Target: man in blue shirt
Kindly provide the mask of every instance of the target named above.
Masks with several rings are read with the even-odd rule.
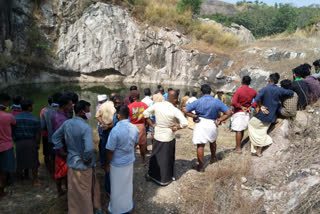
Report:
[[[204,154],[204,148],[206,143],[210,142],[211,158],[210,163],[214,163],[217,159],[216,158],[216,140],[218,136],[218,132],[217,127],[221,122],[227,119],[233,113],[223,102],[218,99],[214,98],[210,95],[211,89],[209,85],[205,84],[201,86],[202,97],[183,108],[183,112],[188,116],[193,118],[195,125],[193,136],[193,142],[197,147],[197,155],[199,164],[193,167],[196,170],[200,172],[204,172],[204,160],[203,162]],[[224,113],[220,118],[220,112]],[[191,113],[195,110],[195,114]]]
[[[172,88],[168,88],[168,92],[163,95],[165,97],[165,101],[167,101],[168,97],[168,93],[171,91],[173,91],[173,89]]]
[[[76,116],[73,118],[64,122],[57,131],[53,134],[52,139],[54,145],[55,145],[54,149],[59,150],[60,156],[67,156],[68,176],[68,213],[73,214],[83,214],[92,213],[94,209],[101,212],[100,193],[99,184],[95,174],[95,170],[96,164],[95,160],[93,140],[91,127],[89,125],[85,120],[91,118],[90,109],[90,103],[82,100],[75,104],[74,109]],[[63,139],[65,139],[67,154],[64,151]]]
[[[108,209],[110,213],[126,213],[130,212],[133,208],[133,164],[135,160],[134,153],[134,148],[135,144],[139,142],[139,132],[138,128],[134,125],[130,123],[128,119],[129,115],[129,108],[126,106],[121,106],[117,111],[117,116],[119,121],[115,127],[111,130],[106,147],[107,151],[106,160],[106,165],[105,169],[106,173],[110,173],[111,189],[110,201]]]

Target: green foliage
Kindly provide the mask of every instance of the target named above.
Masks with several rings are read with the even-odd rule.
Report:
[[[179,12],[183,12],[187,9],[191,8],[191,9],[194,15],[195,14],[199,14],[200,12],[202,1],[203,0],[179,0],[178,4],[177,5],[177,11]]]
[[[202,17],[212,19],[218,22],[228,26],[232,22],[242,25],[247,28],[257,37],[262,37],[284,32],[292,33],[298,29],[302,29],[307,28],[317,23],[320,19],[320,5],[313,5],[306,7],[296,8],[289,4],[275,4],[275,6],[268,6],[264,3],[258,0],[254,1],[248,1],[245,0],[237,2],[237,6],[242,6],[242,11],[239,13],[228,17],[224,15],[220,14],[206,15],[202,15]]]
[[[226,26],[231,26],[231,22],[232,23],[229,17],[221,13],[218,13],[210,15],[204,14],[203,15],[202,13],[201,18],[208,18],[222,24]]]
[[[30,52],[27,54],[33,54],[37,56],[43,56],[49,54],[49,43],[48,41],[35,24],[34,24],[27,30],[26,34],[28,41],[27,52]]]

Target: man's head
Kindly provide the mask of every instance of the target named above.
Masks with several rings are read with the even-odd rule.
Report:
[[[293,79],[300,78],[302,78],[303,68],[301,65],[297,67],[292,70],[293,74]]]
[[[157,85],[157,89],[159,90],[161,90],[159,89],[163,87],[161,85]]]
[[[134,85],[130,87],[130,91],[137,90],[139,90],[136,88],[138,87]]]
[[[243,76],[242,81],[242,85],[250,85],[251,81],[251,77],[249,76]]]
[[[311,70],[312,66],[307,63],[301,65],[302,69],[301,74],[303,79],[304,78],[305,78],[311,74]]]
[[[187,91],[185,94],[185,96],[190,96],[190,91]]]
[[[174,89],[172,88],[168,88],[168,93]]]
[[[159,92],[160,93],[163,95],[164,93],[164,88],[160,87]]]
[[[77,94],[73,92],[68,91],[64,91],[63,94],[64,95],[66,95],[70,97],[72,101],[73,104],[77,103],[79,100],[79,98]]]
[[[118,93],[112,92],[110,95],[110,99],[112,102],[114,98],[117,94]]]
[[[48,103],[51,107],[52,102],[53,104],[53,100],[52,96],[49,96],[48,99]]]
[[[195,91],[192,92],[192,97],[197,97],[197,92]]]
[[[313,62],[313,67],[314,65],[315,71],[316,73],[320,73],[320,59],[317,60]]]
[[[76,116],[80,117],[84,119],[88,119],[88,121],[91,117],[90,106],[92,105],[88,102],[83,100],[81,100],[75,104],[74,109]]]
[[[200,87],[202,88],[200,89],[203,95],[209,95],[211,92],[211,88],[208,84],[204,84]]]
[[[273,84],[277,84],[280,78],[280,77],[279,73],[272,73],[269,77],[269,83]]]
[[[128,107],[123,105],[124,106],[120,106],[117,110],[117,116],[119,120],[121,120],[128,119],[129,115],[129,109]]]
[[[10,100],[11,99],[9,95],[5,93],[1,93],[0,96],[0,109],[3,110],[4,110],[9,106]]]
[[[286,79],[281,81],[280,80],[280,84],[282,88],[287,89],[291,89],[291,87],[292,81],[288,79]]]
[[[58,92],[54,93],[51,97],[52,97],[52,104],[54,107],[58,107],[55,105],[58,105],[58,102],[59,98],[63,95],[61,94],[63,93]]]
[[[23,102],[24,97],[21,95],[16,95],[13,99],[13,104],[17,105],[21,105],[22,100]]]
[[[222,91],[217,91],[217,95],[220,96],[221,96],[225,93]]]
[[[69,96],[65,94],[61,96],[58,101],[59,107],[60,110],[65,113],[68,113],[72,111],[73,105],[72,98]]]
[[[21,103],[21,107],[22,111],[27,112],[31,112],[33,111],[32,104],[33,104],[31,100],[23,100]]]
[[[174,105],[176,105],[178,103],[178,99],[177,92],[173,90],[172,90],[168,92],[168,97],[167,101],[173,104]]]
[[[138,101],[140,97],[139,91],[135,90],[134,90],[130,92],[129,98],[131,103],[134,102]]]
[[[97,96],[98,102],[100,104],[101,104],[107,101],[107,97],[108,98],[106,94],[102,94]]]
[[[145,88],[144,91],[145,96],[151,96],[151,92],[150,88]]]
[[[123,97],[119,95],[115,95],[117,96],[114,96],[113,100],[112,100],[116,109],[121,106],[123,105]]]

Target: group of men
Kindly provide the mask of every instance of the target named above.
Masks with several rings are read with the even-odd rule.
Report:
[[[99,141],[99,157],[101,166],[105,171],[105,188],[110,198],[108,209],[110,213],[129,213],[133,208],[133,176],[135,157],[135,148],[139,149],[142,165],[147,164],[147,135],[151,133],[152,143],[152,153],[148,161],[149,167],[145,176],[147,180],[151,180],[160,185],[166,186],[175,180],[175,131],[188,127],[194,131],[192,141],[196,145],[198,164],[191,167],[200,172],[205,171],[204,154],[204,146],[209,143],[211,154],[210,164],[216,162],[216,141],[218,137],[218,126],[232,115],[231,120],[231,129],[236,132],[235,153],[242,153],[241,143],[244,135],[244,131],[248,128],[251,145],[251,153],[258,157],[262,156],[262,148],[271,144],[272,140],[267,131],[271,124],[275,122],[276,117],[295,117],[297,110],[304,110],[307,105],[316,102],[320,96],[320,84],[318,80],[320,72],[320,60],[314,62],[316,74],[311,75],[311,66],[307,64],[300,65],[293,70],[294,81],[284,80],[280,81],[281,87],[276,86],[281,76],[277,73],[271,74],[267,85],[258,93],[250,87],[251,79],[248,75],[242,78],[242,85],[235,93],[232,99],[231,108],[226,105],[225,95],[220,91],[214,99],[211,87],[205,84],[200,87],[201,97],[197,98],[197,92],[188,92],[179,100],[180,91],[169,88],[166,94],[160,84],[152,96],[150,88],[144,89],[145,98],[140,101],[140,94],[136,86],[131,86],[129,94],[124,98],[118,94],[112,92],[109,97],[105,94],[98,95],[98,104],[96,108],[95,117],[98,123]],[[10,98],[7,94],[0,94],[0,179],[0,196],[5,197],[4,187],[7,180],[6,172],[13,172],[16,168],[19,183],[28,175],[28,169],[32,170],[34,186],[40,186],[37,178],[39,163],[38,151],[42,134],[43,152],[46,166],[51,174],[55,179],[59,196],[68,191],[68,213],[101,213],[100,192],[99,182],[96,176],[96,163],[92,131],[86,120],[91,120],[90,103],[83,100],[78,101],[78,96],[71,92],[66,91],[61,93],[54,93],[48,100],[49,105],[40,112],[41,121],[32,115],[32,102],[21,96],[17,96],[13,99],[14,103],[11,107],[11,113],[8,113]],[[13,139],[16,147],[14,156]],[[252,116],[253,108],[256,113]],[[64,183],[66,190],[62,189]]]

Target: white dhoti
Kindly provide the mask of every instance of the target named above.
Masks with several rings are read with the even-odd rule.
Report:
[[[231,127],[233,131],[243,131],[247,129],[248,128],[248,124],[250,119],[250,114],[247,112],[240,112],[233,114],[233,116],[231,118]]]
[[[195,124],[193,135],[193,143],[196,144],[202,144],[211,143],[215,142],[218,136],[218,131],[216,125],[212,119],[201,118],[200,116],[200,122]]]
[[[248,130],[249,136],[251,143],[251,151],[252,153],[256,153],[257,146],[258,147],[262,147],[267,146],[273,143],[272,139],[267,133],[268,130],[271,124],[272,123],[264,123],[255,117],[253,117],[249,122],[248,126]]]
[[[111,191],[109,207],[108,208],[110,213],[115,214],[125,213],[130,212],[133,208],[133,163],[123,167],[117,167],[110,165],[110,177]]]

